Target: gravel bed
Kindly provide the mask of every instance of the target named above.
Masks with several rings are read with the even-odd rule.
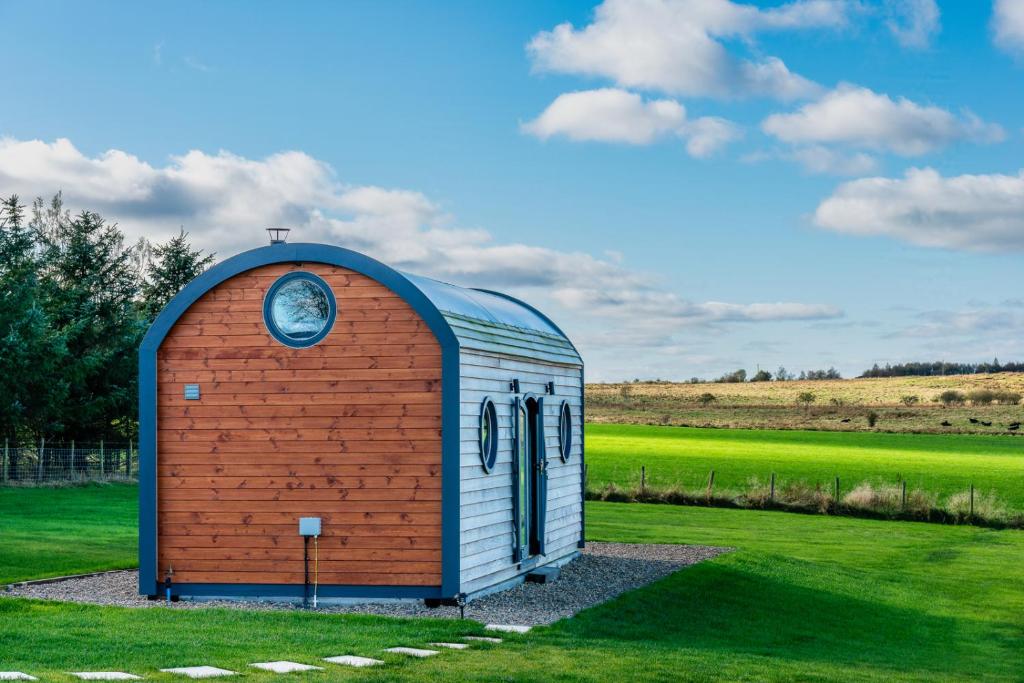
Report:
[[[649,584],[685,567],[730,551],[726,548],[673,545],[601,543],[591,542],[576,559],[561,568],[561,575],[556,582],[548,584],[527,583],[471,601],[465,608],[465,617],[485,623],[529,625],[548,624],[609,600],[622,593]],[[52,583],[11,587],[4,595],[129,607],[167,607],[163,601],[150,601],[137,594],[137,571],[132,570],[64,580]],[[455,607],[426,608],[421,601],[396,601],[321,605],[316,611],[330,613],[358,613],[408,617],[459,618],[459,609]],[[289,602],[223,601],[217,600],[195,601],[184,600],[170,605],[172,609],[191,609],[215,607],[266,610],[297,610],[302,606]]]

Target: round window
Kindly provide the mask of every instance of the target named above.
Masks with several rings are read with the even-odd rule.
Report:
[[[491,398],[484,398],[481,407],[479,427],[479,442],[481,462],[484,470],[489,473],[493,468],[497,460],[498,430],[496,408]]]
[[[314,345],[325,337],[333,325],[336,313],[336,304],[334,296],[326,282],[317,276],[307,272],[292,272],[281,277],[272,285],[264,300],[264,320],[272,335],[283,344],[294,347],[306,347]]]
[[[568,401],[563,401],[561,405],[559,421],[559,432],[560,452],[563,462],[568,462],[571,454],[572,426],[572,418],[571,409]]]

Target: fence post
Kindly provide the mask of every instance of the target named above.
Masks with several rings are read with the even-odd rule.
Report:
[[[45,437],[40,437],[40,445],[37,466],[37,482],[42,481],[44,467],[45,449]]]
[[[835,480],[834,497],[836,505],[838,505],[840,494],[840,478],[836,475]]]
[[[133,453],[133,444],[131,439],[129,439],[129,449],[128,456],[125,469],[126,478],[130,478],[131,476]],[[586,464],[584,467],[584,484],[586,484]]]
[[[770,502],[774,503],[775,496],[776,474],[772,471],[770,482]]]
[[[975,488],[973,482],[970,485],[970,498],[969,519],[972,523],[974,519],[974,506]]]
[[[906,482],[904,479],[902,482],[902,488],[901,505],[903,510],[907,509],[906,508],[907,494],[906,486]]]
[[[100,474],[102,478],[105,474],[105,463],[104,444],[103,439],[100,439],[99,448],[99,452]]]
[[[641,471],[641,493],[644,493],[646,490],[646,468],[642,464]]]
[[[8,479],[8,457],[9,445],[8,440],[9,439],[5,438],[3,455],[2,474],[2,480],[5,484]]]
[[[709,503],[712,495],[715,475],[715,471],[712,469],[709,475],[709,479],[706,497]]]

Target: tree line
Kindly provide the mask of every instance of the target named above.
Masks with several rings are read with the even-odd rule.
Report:
[[[933,376],[998,373],[1003,372],[1024,372],[1024,363],[1020,362],[1001,363],[996,357],[992,362],[970,363],[954,363],[942,361],[928,362],[913,362],[897,364],[887,364],[883,367],[876,364],[870,369],[863,372],[860,376],[866,378],[894,377],[905,376]]]
[[[153,245],[144,239],[129,246],[119,226],[88,210],[72,215],[58,193],[48,203],[39,197],[27,209],[16,195],[0,200],[0,437],[12,443],[75,440],[79,442],[135,438],[137,430],[137,351],[143,335],[157,314],[179,290],[213,263],[213,256],[191,247],[184,229],[166,243]]]

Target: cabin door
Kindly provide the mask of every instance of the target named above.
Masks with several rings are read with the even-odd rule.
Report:
[[[547,466],[543,419],[543,398],[529,397],[515,400],[515,437],[513,470],[514,496],[513,505],[515,532],[514,560],[520,562],[532,556],[544,554],[547,488]]]

